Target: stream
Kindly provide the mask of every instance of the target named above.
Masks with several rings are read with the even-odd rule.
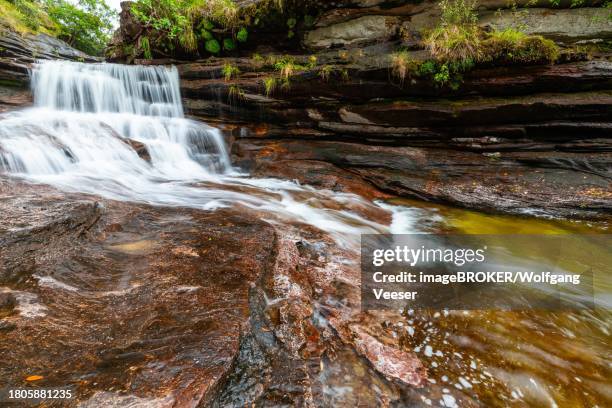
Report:
[[[183,283],[181,259],[167,261],[164,254],[172,243],[224,238],[223,232],[214,236],[218,213],[225,233],[238,224],[235,249],[240,256],[241,234],[248,238],[256,226],[263,242],[270,238],[264,224],[272,226],[279,241],[306,242],[316,256],[306,265],[308,285],[287,272],[289,300],[295,287],[312,287],[309,295],[294,295],[312,311],[313,328],[327,335],[302,343],[335,350],[288,354],[309,366],[312,400],[315,406],[502,406],[603,407],[612,405],[610,338],[610,312],[605,308],[573,312],[429,311],[408,310],[366,314],[358,319],[381,342],[418,356],[428,374],[424,386],[397,385],[351,348],[349,340],[337,341],[335,332],[357,320],[358,307],[344,301],[343,292],[333,281],[343,278],[352,298],[358,291],[360,233],[563,234],[608,234],[609,223],[492,215],[402,199],[373,202],[354,194],[320,190],[288,180],[252,177],[232,165],[221,130],[184,117],[177,70],[172,67],[148,67],[49,61],[36,64],[32,71],[33,107],[0,115],[0,174],[50,195],[67,194],[58,201],[101,199],[109,208],[113,218],[99,235],[102,244],[88,244],[69,261],[47,268],[38,259],[28,276],[1,280],[0,293],[15,293],[21,318],[13,341],[32,341],[19,351],[6,342],[0,348],[7,357],[0,374],[14,382],[35,368],[49,378],[48,386],[61,386],[63,379],[78,388],[80,406],[195,406],[205,392],[202,383],[220,381],[214,372],[220,367],[234,373],[210,405],[243,407],[252,396],[265,395],[247,380],[268,371],[239,375],[244,356],[231,365],[225,351],[233,347],[255,357],[255,350],[238,341],[239,324],[230,330],[217,321],[190,336],[192,326],[202,315],[186,310],[196,304],[237,310],[235,318],[245,319],[254,301],[246,296],[257,280],[239,275],[251,284],[240,288],[196,275]],[[184,304],[185,318],[164,318],[175,305],[170,293],[190,294],[200,286],[224,294],[218,298],[200,297]],[[253,260],[241,271],[229,268],[236,273],[267,268],[245,238],[244,256]],[[151,264],[163,269],[166,261],[175,274],[153,291],[139,293],[163,275]],[[609,278],[596,282],[598,291],[610,292]],[[289,402],[267,398],[266,406],[288,406]],[[188,247],[176,253],[185,259],[196,258]],[[128,224],[120,214],[141,211]],[[277,298],[263,289],[268,306]],[[202,342],[223,344],[202,351]],[[269,374],[269,388],[282,381]],[[223,253],[196,255],[210,260]],[[65,348],[83,351],[77,359]],[[154,330],[159,343],[150,341],[150,330]],[[148,305],[157,315],[146,318]],[[235,297],[245,302],[226,305]],[[556,256],[542,252],[543,261]],[[7,222],[6,231],[19,230]],[[580,251],[591,245],[583,240]],[[290,334],[296,328],[285,322]],[[85,333],[88,327],[100,337]]]

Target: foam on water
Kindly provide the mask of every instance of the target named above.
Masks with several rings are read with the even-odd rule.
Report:
[[[49,184],[64,190],[94,194],[112,199],[133,201],[161,205],[213,209],[237,204],[272,214],[271,220],[301,222],[323,228],[340,241],[358,242],[359,234],[366,232],[388,232],[389,228],[360,216],[354,209],[373,206],[356,195],[319,190],[282,180],[250,178],[233,169],[220,131],[205,124],[185,118],[180,96],[178,73],[174,67],[130,66],[111,64],[88,64],[60,61],[44,61],[35,65],[32,71],[33,108],[0,116],[0,170],[36,182]],[[408,211],[396,211],[386,206],[385,211],[393,211],[393,232],[410,232],[418,215]],[[331,210],[321,203],[330,200],[336,203]]]

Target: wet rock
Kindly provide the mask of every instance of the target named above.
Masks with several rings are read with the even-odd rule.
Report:
[[[151,157],[149,152],[145,144],[134,140],[126,140],[126,143],[130,145],[136,152],[141,159],[145,161],[150,163],[151,161]]]
[[[251,168],[254,175],[269,176],[294,180],[298,180],[300,183],[310,185],[322,189],[327,189],[342,192],[351,192],[370,199],[378,199],[388,197],[375,187],[354,174],[339,168],[330,163],[319,161],[309,161],[279,160],[272,162],[257,162],[254,167],[246,166]]]
[[[180,406],[194,406],[210,397],[225,374],[230,371],[249,317],[249,291],[274,258],[269,242],[274,241],[274,231],[269,225],[234,210],[223,210],[211,213],[185,209],[159,208],[105,201],[103,212],[91,197],[60,193],[46,187],[3,181],[0,199],[5,220],[0,231],[2,284],[21,289],[10,293],[30,296],[45,310],[43,315],[28,317],[34,304],[27,305],[17,298],[20,307],[25,308],[16,319],[16,327],[3,333],[5,339],[0,347],[3,357],[0,373],[6,384],[20,384],[34,358],[47,386],[77,384],[75,404],[82,401],[87,406],[118,402],[151,404],[165,401]],[[28,268],[20,280],[10,279],[15,267]],[[196,291],[176,292],[184,287],[199,287]],[[22,344],[18,350],[11,345]]]
[[[0,246],[4,247],[0,255],[0,283],[19,282],[29,279],[39,265],[51,259],[64,256],[66,252],[70,252],[72,248],[68,244],[81,236],[96,222],[102,211],[101,207],[94,201],[81,201],[65,202],[58,198],[41,200],[36,194],[28,193],[20,194],[19,190],[26,190],[26,186],[15,185],[0,179],[0,208],[5,218],[0,229]],[[41,192],[48,191],[45,187],[39,187]]]
[[[407,384],[419,387],[425,386],[427,375],[426,369],[414,354],[401,351],[396,348],[390,347],[383,344],[360,328],[353,328],[354,342],[357,352],[363,356],[380,372],[389,379],[398,380]]]
[[[249,155],[256,162],[266,162],[281,159],[329,162],[341,169],[356,174],[386,193],[440,202],[447,202],[461,206],[488,211],[502,211],[516,213],[547,214],[567,217],[600,218],[610,213],[610,201],[597,192],[609,190],[612,153],[604,152],[585,154],[554,151],[518,152],[504,152],[498,157],[487,157],[475,152],[437,148],[426,148],[379,146],[333,141],[253,141],[240,141],[241,149],[234,152]]]
[[[17,302],[14,295],[8,292],[0,292],[0,318],[7,316],[12,314]]]

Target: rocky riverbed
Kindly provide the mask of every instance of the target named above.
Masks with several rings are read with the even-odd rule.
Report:
[[[472,311],[360,311],[358,233],[341,246],[337,230],[353,231],[360,221],[369,228],[398,224],[412,232],[461,233],[608,233],[610,228],[612,164],[612,65],[605,47],[568,52],[554,65],[480,67],[467,73],[458,89],[442,88],[422,78],[397,79],[387,56],[401,44],[417,58],[423,54],[414,37],[439,17],[432,2],[362,1],[325,2],[314,26],[299,28],[296,39],[274,42],[279,33],[259,32],[261,43],[223,58],[135,60],[142,64],[178,66],[183,104],[190,117],[222,129],[234,165],[256,176],[298,181],[287,196],[279,179],[268,189],[263,181],[190,180],[188,200],[199,197],[193,191],[225,191],[228,197],[246,195],[291,207],[292,214],[238,202],[208,209],[165,198],[161,201],[86,194],[2,174],[0,180],[0,365],[1,386],[71,386],[77,399],[57,405],[89,407],[302,406],[545,406],[604,406],[609,403],[609,313],[605,310],[560,313]],[[3,31],[0,35],[0,113],[30,106],[29,71],[37,58],[97,61],[47,36],[21,36]],[[565,47],[609,42],[611,32],[597,0],[573,10],[564,0],[556,11],[546,2],[518,2],[518,6],[535,6],[524,22],[530,33],[546,35]],[[295,73],[289,86],[267,93],[265,79],[278,73],[251,54],[288,55],[304,65],[315,55],[319,65],[335,67],[324,79],[316,69]],[[479,10],[483,27],[505,27],[513,17],[501,1],[484,1]],[[133,39],[139,32],[125,6],[117,42]],[[153,161],[145,143],[132,140],[126,142],[145,163]],[[240,74],[226,79],[223,71],[227,63],[239,68]],[[315,225],[311,213],[335,215]],[[585,240],[577,250],[593,250]],[[596,289],[610,289],[605,282]]]

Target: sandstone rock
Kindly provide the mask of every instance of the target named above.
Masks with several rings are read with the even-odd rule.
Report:
[[[360,328],[356,326],[352,328],[355,337],[354,340],[357,352],[363,356],[371,362],[375,369],[388,378],[397,380],[413,386],[421,387],[425,385],[427,376],[427,371],[418,358],[412,353],[407,353],[385,345],[383,344]]]
[[[516,13],[509,10],[498,12],[486,12],[481,16],[480,25],[489,26],[497,30],[502,30],[519,26],[527,34],[541,35],[562,41],[571,42],[582,40],[604,40],[612,38],[612,21],[609,17],[610,11],[605,8],[550,9],[535,8]]]
[[[307,48],[320,49],[330,48],[336,46],[344,46],[361,45],[379,41],[387,40],[396,35],[399,25],[399,21],[397,18],[382,16],[376,16],[372,15],[359,18],[327,27],[318,28],[314,30],[307,32],[304,37],[304,43]]]
[[[0,371],[7,382],[19,383],[31,368],[27,362],[34,359],[45,384],[67,384],[67,378],[81,378],[74,390],[77,404],[110,389],[120,390],[123,398],[146,404],[166,400],[176,406],[195,406],[211,394],[229,371],[239,350],[241,336],[248,327],[250,289],[274,258],[270,242],[274,242],[274,230],[266,223],[234,211],[206,212],[186,209],[156,208],[134,204],[105,201],[102,208],[91,197],[60,193],[50,188],[0,179],[0,206],[4,218],[0,230],[0,292],[15,293],[16,301],[27,300],[27,305],[18,304],[21,314],[2,315],[11,301],[0,295],[0,328],[2,335]],[[94,398],[88,406],[118,402],[110,398]],[[34,308],[44,310],[44,314],[33,315]],[[123,250],[138,246],[138,252]],[[185,287],[198,289],[184,291]]]
[[[238,142],[243,147],[235,152],[248,153],[256,163],[280,160],[324,161],[332,164],[338,168],[359,175],[365,180],[386,193],[432,201],[445,202],[464,207],[495,212],[524,213],[581,218],[604,219],[611,212],[610,201],[604,192],[609,191],[612,163],[612,152],[608,151],[593,153],[562,152],[550,149],[545,151],[504,152],[488,157],[476,152],[444,148],[444,144],[439,142],[433,147],[420,148],[373,145],[335,141],[246,140]]]

